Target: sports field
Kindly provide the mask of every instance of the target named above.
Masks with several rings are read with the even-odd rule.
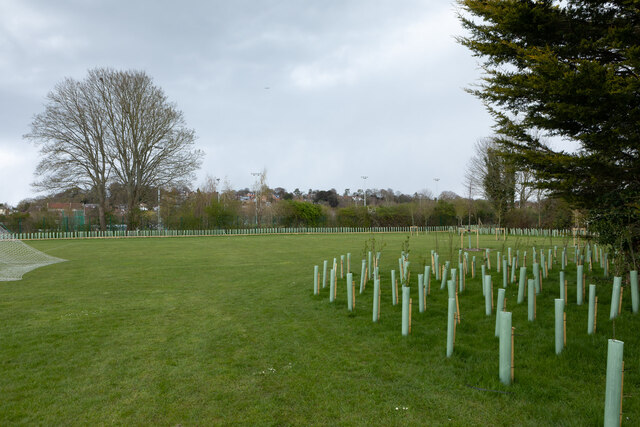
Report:
[[[559,356],[554,351],[554,298],[559,297],[558,264],[554,265],[537,300],[537,321],[527,322],[527,303],[516,305],[517,283],[507,288],[507,311],[512,311],[515,330],[515,382],[510,386],[501,385],[498,375],[498,339],[494,337],[495,315],[486,316],[479,276],[467,279],[466,290],[459,295],[462,320],[457,330],[454,356],[446,359],[447,294],[433,278],[424,314],[413,304],[411,336],[401,337],[401,307],[391,305],[390,269],[396,269],[406,234],[375,234],[376,243],[384,245],[381,257],[381,314],[379,323],[372,323],[372,281],[361,296],[356,292],[356,313],[347,313],[345,280],[338,280],[337,301],[330,304],[328,288],[313,296],[313,266],[351,252],[355,282],[359,283],[360,265],[368,234],[33,241],[29,245],[69,261],[35,270],[19,281],[0,283],[0,425],[312,425],[602,425],[604,410],[607,338],[623,340],[625,357],[623,424],[640,425],[640,314],[632,315],[629,290],[625,286],[622,315],[613,323],[609,318],[612,278],[603,279],[599,267],[587,275],[587,284],[597,284],[599,300],[597,334],[587,336],[587,305],[576,306],[575,264],[568,266],[567,346]],[[484,235],[479,245],[503,251],[509,246],[522,252],[568,243],[572,260],[572,240],[509,237],[506,242]],[[409,238],[413,300],[417,302],[417,277],[437,245],[433,234]],[[459,237],[440,232],[437,243],[441,261],[458,259]],[[496,273],[494,257],[491,270],[495,290],[502,285],[502,273]]]

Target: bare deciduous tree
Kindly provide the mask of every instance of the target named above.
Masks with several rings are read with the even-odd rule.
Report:
[[[103,83],[100,93],[106,115],[109,152],[108,157],[114,174],[114,178],[125,186],[128,198],[129,226],[134,226],[140,196],[144,187],[156,187],[185,184],[193,179],[193,172],[199,168],[203,152],[191,149],[195,139],[194,131],[186,127],[183,115],[174,104],[168,102],[162,89],[154,85],[152,79],[142,71],[116,71],[109,69],[97,69],[90,71],[90,76],[97,78]]]
[[[102,68],[89,71],[86,79],[80,82],[69,78],[60,83],[48,96],[44,112],[35,116],[29,133],[25,137],[39,144],[42,159],[36,171],[41,180],[34,184],[41,189],[64,189],[74,186],[95,189],[99,199],[101,228],[105,228],[104,216],[107,184],[112,180],[123,185],[127,191],[128,225],[134,227],[140,198],[145,188],[184,184],[193,179],[193,173],[200,165],[202,151],[191,149],[195,139],[194,131],[186,127],[182,112],[169,102],[161,89],[153,84],[152,79],[141,71],[118,71]]]
[[[484,138],[477,141],[474,147],[474,153],[467,165],[464,180],[464,185],[469,197],[481,195],[494,202],[497,209],[502,210],[498,214],[504,213],[506,206],[511,204],[513,198],[510,193],[517,197],[519,207],[523,208],[534,192],[533,182],[534,178],[533,173],[528,170],[518,169],[512,163],[493,155],[499,151],[499,147],[493,138]],[[496,173],[496,167],[506,168],[510,173]],[[496,197],[500,193],[507,197]]]
[[[76,187],[86,190],[94,189],[98,199],[100,228],[104,230],[106,226],[105,216],[106,204],[106,186],[110,177],[111,167],[107,156],[108,144],[103,106],[97,90],[104,83],[91,74],[86,80],[81,82],[68,78],[61,82],[48,94],[44,112],[36,114],[31,124],[31,131],[23,137],[39,145],[42,158],[37,167],[36,174],[39,178],[33,185],[37,189],[43,191],[58,191]]]

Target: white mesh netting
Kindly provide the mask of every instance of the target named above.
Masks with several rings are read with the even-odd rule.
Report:
[[[9,238],[9,235],[4,228],[0,226],[0,281],[10,281],[21,280],[23,275],[37,268],[56,263],[62,262],[66,260],[48,255],[27,245],[20,240]]]

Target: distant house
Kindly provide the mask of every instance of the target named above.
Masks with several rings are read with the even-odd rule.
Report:
[[[62,202],[64,203],[58,202],[51,202],[47,204],[47,210],[50,211],[65,212],[84,211],[84,206],[82,203]]]

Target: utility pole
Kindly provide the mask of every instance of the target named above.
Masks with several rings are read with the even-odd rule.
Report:
[[[255,214],[256,228],[258,225],[258,198],[257,200],[258,194],[258,178],[256,177],[260,176],[260,173],[252,173],[250,174],[256,178],[256,183],[254,196],[255,206]]]
[[[361,176],[361,177],[364,181],[363,189],[364,193],[364,206],[366,209],[366,178],[367,180],[368,176]]]

